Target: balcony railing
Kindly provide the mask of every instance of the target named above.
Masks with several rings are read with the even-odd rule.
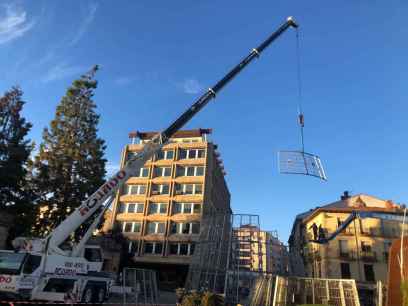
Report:
[[[351,260],[355,260],[356,258],[355,252],[349,251],[341,251],[340,249],[339,254],[339,259],[351,261]]]
[[[341,235],[354,236],[355,234],[355,229],[352,227],[347,227],[340,233]]]
[[[372,262],[377,261],[377,257],[375,252],[371,251],[363,251],[361,252],[360,253],[360,257],[362,261]]]

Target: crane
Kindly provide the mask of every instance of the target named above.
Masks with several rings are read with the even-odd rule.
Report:
[[[404,218],[402,215],[390,213],[371,211],[352,211],[348,218],[342,222],[342,223],[337,229],[337,230],[332,233],[327,237],[319,237],[318,239],[310,240],[309,241],[314,243],[321,244],[327,244],[332,240],[344,230],[356,219],[372,218],[377,219],[389,221],[404,222]]]
[[[101,255],[96,254],[97,250],[85,245],[88,239],[113,200],[116,193],[126,182],[129,178],[136,175],[148,160],[161,150],[174,134],[196,115],[206,105],[236,76],[250,63],[256,58],[274,41],[290,28],[298,28],[298,24],[289,16],[282,25],[264,41],[254,49],[220,80],[200,97],[182,114],[164,130],[153,137],[149,142],[145,144],[141,152],[127,161],[124,167],[107,180],[103,185],[84,201],[44,239],[17,238],[14,242],[15,248],[21,250],[16,253],[4,251],[0,251],[0,273],[7,282],[0,282],[0,293],[5,291],[18,295],[25,294],[28,299],[61,301],[67,290],[76,292],[77,299],[86,302],[102,302],[108,293],[109,287],[109,279],[100,274],[102,268]],[[70,249],[65,249],[61,246],[79,227],[93,218],[95,218],[80,241]]]

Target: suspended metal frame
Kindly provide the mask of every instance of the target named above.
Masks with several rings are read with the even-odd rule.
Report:
[[[326,175],[319,156],[302,151],[294,151],[284,150],[278,152],[278,161],[279,173],[284,174],[291,174],[306,175],[316,177],[326,181],[327,179]]]

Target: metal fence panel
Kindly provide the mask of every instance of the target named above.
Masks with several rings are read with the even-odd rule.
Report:
[[[141,269],[131,268],[125,268],[123,271],[123,304],[134,304],[139,305],[139,303],[153,305],[158,305],[158,290],[157,283],[156,272],[152,270]],[[125,289],[130,287],[130,293]]]

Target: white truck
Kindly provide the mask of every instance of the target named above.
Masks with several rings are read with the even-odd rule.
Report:
[[[145,144],[141,153],[131,158],[126,165],[105,183],[60,224],[44,239],[18,238],[12,241],[16,251],[0,251],[0,294],[7,298],[49,301],[64,301],[68,299],[73,302],[102,302],[108,297],[112,279],[109,275],[102,273],[102,252],[98,246],[87,246],[86,243],[97,226],[104,213],[108,208],[116,193],[130,177],[135,176],[149,159],[161,150],[164,144],[211,100],[216,97],[218,92],[255,58],[259,57],[263,50],[290,27],[299,27],[290,16],[284,23],[261,44],[256,48],[211,88],[210,88],[164,131],[158,134],[149,142]],[[75,231],[90,218],[94,218],[94,220],[78,243],[67,248],[66,243],[71,234]]]

